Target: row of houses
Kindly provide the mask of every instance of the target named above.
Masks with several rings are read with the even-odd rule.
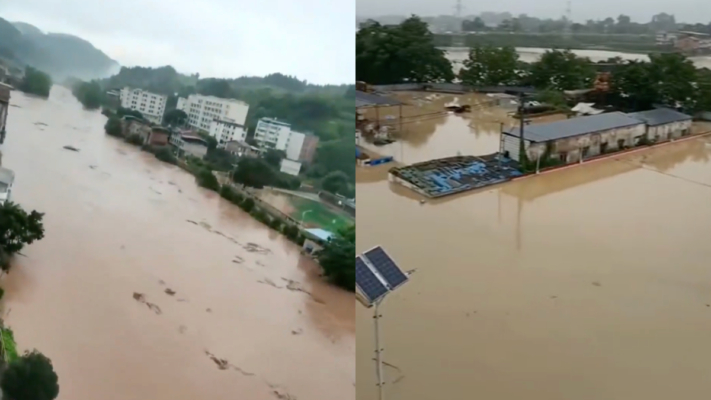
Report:
[[[648,142],[661,142],[676,139],[691,134],[692,116],[667,108],[661,108],[640,112],[627,114],[620,112],[613,112],[575,118],[544,124],[525,125],[523,129],[523,140],[526,156],[529,161],[536,162],[545,157],[551,158],[563,163],[575,163],[598,155],[630,148]],[[502,132],[502,151],[503,155],[520,163],[521,127],[514,127]]]
[[[234,153],[254,155],[273,149],[285,152],[286,160],[284,168],[288,173],[294,174],[301,170],[302,164],[307,164],[313,161],[319,141],[318,137],[310,133],[298,132],[287,122],[271,118],[261,118],[256,125],[254,138],[259,151],[246,144],[247,134],[246,122],[249,111],[249,104],[237,99],[228,99],[197,94],[193,94],[185,98],[178,98],[176,108],[185,112],[188,118],[185,125],[195,132],[203,132],[215,138],[218,147]],[[164,117],[168,97],[140,89],[126,87],[120,90],[113,90],[106,92],[117,106],[141,112],[145,119],[155,124],[160,124]],[[201,145],[198,139],[203,140],[194,133],[189,133],[184,140],[177,137],[172,139],[173,144],[189,148]],[[195,152],[200,147],[195,147]]]

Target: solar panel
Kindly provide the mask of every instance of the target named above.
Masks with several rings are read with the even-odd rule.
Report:
[[[379,246],[370,250],[363,254],[380,275],[385,279],[386,283],[390,286],[390,291],[405,283],[409,279],[382,248]]]
[[[370,269],[360,257],[356,257],[355,263],[356,273],[356,284],[362,293],[366,298],[370,304],[375,302],[388,292],[388,290]]]

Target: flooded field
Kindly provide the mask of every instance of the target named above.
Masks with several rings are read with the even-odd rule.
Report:
[[[711,248],[705,244],[711,229],[711,138],[700,137],[448,198],[420,203],[421,197],[406,188],[387,182],[387,166],[357,170],[357,190],[361,211],[358,215],[357,246],[360,252],[380,243],[406,270],[418,269],[408,284],[387,299],[381,309],[387,400],[471,399],[475,398],[505,400],[535,399],[664,400],[683,394],[684,399],[705,399],[711,389],[711,340],[707,334],[711,327]],[[402,141],[376,149],[381,152],[404,150],[400,158],[409,163],[455,154],[486,154],[498,149],[496,123],[473,116],[445,116],[422,124],[422,130],[411,130]],[[358,400],[376,400],[372,311],[359,306],[356,311]],[[475,122],[483,129],[465,129]]]
[[[437,158],[450,157],[460,154],[488,154],[498,151],[500,146],[500,133],[502,125],[507,128],[515,125],[517,121],[508,114],[513,108],[491,107],[492,98],[482,94],[453,95],[411,92],[397,92],[388,95],[409,104],[402,107],[402,129],[399,131],[399,124],[393,123],[398,141],[384,146],[376,146],[361,140],[362,147],[382,155],[392,156],[399,162],[410,164]],[[399,107],[381,107],[377,112],[370,108],[365,115],[372,120],[388,121],[399,116]],[[446,112],[443,106],[454,101],[472,106],[472,111],[458,115]],[[534,119],[534,123],[550,122],[567,118],[562,113]]]
[[[2,164],[17,173],[12,199],[26,208],[45,212],[46,238],[26,248],[1,283],[6,292],[2,304],[3,320],[14,330],[20,351],[36,347],[52,359],[60,380],[60,400],[131,399],[172,400],[219,399],[355,399],[354,337],[354,296],[323,283],[313,262],[299,256],[299,249],[214,193],[196,187],[193,177],[103,133],[105,118],[97,112],[84,112],[68,90],[54,86],[50,100],[35,99],[13,91]],[[79,152],[64,150],[65,145],[77,146]]]

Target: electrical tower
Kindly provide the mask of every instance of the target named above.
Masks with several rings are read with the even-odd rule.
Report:
[[[565,21],[564,33],[564,37],[569,38],[572,36],[572,9],[571,0],[566,0]]]
[[[461,18],[462,16],[462,12],[464,8],[461,0],[457,0],[455,6],[454,5],[455,14],[454,16],[458,18]]]

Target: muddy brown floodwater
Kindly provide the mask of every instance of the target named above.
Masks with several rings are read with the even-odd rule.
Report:
[[[387,166],[357,170],[358,216],[357,245],[359,252],[381,243],[405,269],[417,269],[410,282],[387,298],[381,309],[387,400],[473,399],[512,400],[528,399],[665,400],[681,395],[686,399],[706,399],[711,391],[711,266],[711,222],[711,138],[701,137],[607,160],[537,176],[467,194],[423,203],[413,192],[387,181]],[[496,133],[484,128],[478,133],[467,128],[468,117],[449,116],[423,124],[423,131],[411,130],[416,142],[403,141],[407,163],[450,154],[456,145],[463,154],[485,154],[497,150]],[[358,400],[376,400],[372,312],[360,306],[356,308]]]
[[[16,172],[13,199],[27,209],[45,211],[46,238],[25,248],[2,283],[6,293],[2,303],[4,320],[14,331],[20,350],[37,348],[51,358],[60,379],[60,400],[130,399],[173,400],[218,399],[355,399],[355,367],[354,304],[352,295],[322,283],[312,262],[299,256],[299,249],[213,193],[196,187],[193,177],[103,133],[105,118],[97,112],[83,111],[67,89],[54,87],[49,101],[30,97],[13,91],[2,163]],[[77,147],[79,152],[64,150],[65,144]]]

